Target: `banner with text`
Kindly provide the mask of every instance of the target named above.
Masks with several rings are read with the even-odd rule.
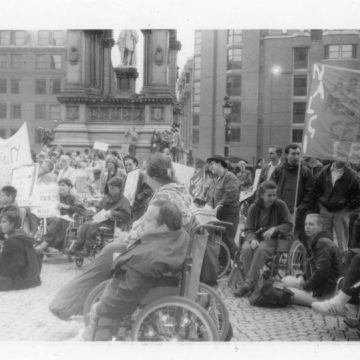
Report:
[[[29,140],[28,131],[26,123],[24,123],[18,131],[11,137],[7,139],[0,139],[0,187],[11,183],[11,175],[12,169],[25,165],[29,165],[33,163],[31,156]]]
[[[306,112],[303,141],[303,149],[304,155],[321,159],[336,159],[360,163],[360,71],[351,69],[336,67],[315,63],[313,66],[311,74],[311,83]]]

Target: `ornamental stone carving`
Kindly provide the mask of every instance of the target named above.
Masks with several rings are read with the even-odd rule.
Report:
[[[79,57],[78,48],[76,46],[72,46],[69,51],[69,63],[72,65],[76,65],[79,61]]]
[[[156,122],[160,122],[163,121],[164,117],[164,108],[162,107],[152,107],[151,110],[151,120]]]
[[[66,107],[66,120],[69,121],[78,121],[79,119],[79,107],[75,105],[71,105]]]
[[[162,65],[164,60],[163,59],[163,51],[161,47],[162,46],[158,46],[155,51],[154,58],[155,64],[159,66]]]

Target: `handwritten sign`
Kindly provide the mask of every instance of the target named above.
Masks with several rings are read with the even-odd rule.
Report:
[[[93,147],[94,150],[97,150],[105,152],[108,150],[109,144],[103,142],[95,141]]]
[[[30,204],[31,210],[34,214],[40,218],[56,217],[60,217],[60,211],[58,207],[59,201],[59,191],[57,183],[50,183],[46,184],[44,183],[36,184]]]
[[[16,168],[12,170],[12,174],[11,185],[17,189],[17,195],[16,199],[19,206],[30,206],[30,200],[32,196],[38,171],[39,164],[31,164],[33,165],[28,165]]]
[[[312,70],[311,77],[311,84],[310,93],[307,106],[303,142],[303,155],[323,159],[335,159],[360,163],[360,71],[346,68],[337,67],[315,63]]]

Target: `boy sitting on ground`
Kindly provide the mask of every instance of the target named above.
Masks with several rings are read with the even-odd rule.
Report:
[[[292,276],[287,276],[282,280],[294,293],[294,303],[298,305],[310,306],[313,302],[331,297],[334,293],[337,280],[340,274],[340,266],[339,251],[336,245],[323,230],[323,220],[319,214],[308,214],[305,220],[305,233],[310,239],[310,250],[311,254],[310,261],[311,274],[307,277],[300,276],[296,278]]]
[[[189,241],[189,236],[181,226],[182,222],[182,214],[177,206],[164,200],[154,201],[149,207],[145,215],[145,222],[142,237],[115,259],[113,266],[113,277],[108,284],[98,303],[95,303],[91,311],[90,324],[83,333],[83,339],[90,340],[93,332],[96,320],[98,320],[99,328],[95,340],[111,340],[112,330],[111,332],[112,319],[119,319],[125,315],[132,314],[149,290],[156,286],[157,282],[168,272],[179,272],[184,265]]]

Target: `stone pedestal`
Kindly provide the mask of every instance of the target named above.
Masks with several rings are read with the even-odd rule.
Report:
[[[117,93],[122,96],[130,96],[135,93],[136,85],[136,80],[139,74],[138,73],[136,68],[132,67],[118,67],[114,69],[116,75],[117,81]]]

